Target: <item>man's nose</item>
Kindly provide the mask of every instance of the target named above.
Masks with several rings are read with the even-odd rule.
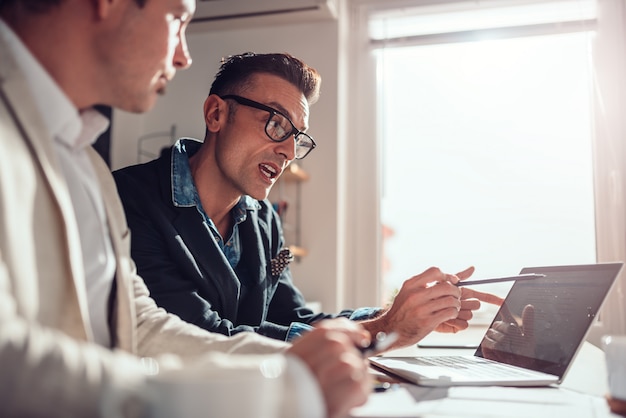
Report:
[[[192,63],[192,59],[189,52],[185,35],[180,35],[180,41],[178,44],[174,54],[173,63],[176,69],[185,69],[189,68]]]

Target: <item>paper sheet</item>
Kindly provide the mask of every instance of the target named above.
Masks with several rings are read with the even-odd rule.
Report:
[[[518,418],[537,417],[553,418],[560,417],[576,418],[609,417],[608,410],[599,398],[562,389],[549,387],[535,388],[485,387],[426,388],[408,384],[400,384],[385,392],[372,394],[366,404],[353,410],[350,417],[359,418],[411,417],[423,417],[427,418],[444,417]]]

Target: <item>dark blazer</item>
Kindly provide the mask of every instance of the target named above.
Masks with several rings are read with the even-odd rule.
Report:
[[[282,230],[279,217],[267,200],[259,202],[261,209],[249,210],[247,219],[238,226],[242,249],[241,259],[234,272],[196,207],[177,207],[173,205],[171,173],[171,149],[167,149],[157,160],[116,171],[114,175],[131,232],[131,253],[138,269],[158,305],[188,321],[208,330],[228,335],[244,331],[251,331],[285,341],[291,322],[309,323],[337,315],[315,314],[306,307],[303,296],[293,283],[288,267],[276,277],[271,275],[270,262],[284,246]],[[344,311],[341,316],[349,316],[350,311]]]

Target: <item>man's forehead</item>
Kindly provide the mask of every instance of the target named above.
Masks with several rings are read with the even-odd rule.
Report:
[[[269,106],[274,107],[292,119],[296,118],[298,122],[307,123],[309,115],[309,105],[307,100],[303,93],[295,86],[289,82],[277,76],[263,73],[255,75],[252,79],[251,87],[248,91],[255,96],[257,101],[260,101]],[[296,124],[296,120],[292,121]]]

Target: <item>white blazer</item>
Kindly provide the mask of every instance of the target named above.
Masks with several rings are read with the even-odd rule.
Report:
[[[111,350],[94,344],[89,324],[79,235],[70,196],[63,174],[55,159],[52,138],[48,137],[32,97],[7,45],[0,38],[0,416],[93,417],[102,415],[102,404],[127,416],[139,415],[142,408],[132,407],[145,380],[136,356],[157,356],[164,353],[175,353],[186,358],[209,352],[215,353],[203,363],[234,370],[253,367],[266,356],[246,356],[245,361],[237,355],[272,353],[284,350],[286,344],[248,333],[229,338],[208,332],[187,323],[157,307],[151,298],[130,257],[129,246],[130,235],[109,169],[94,151],[92,156],[105,203],[109,229],[117,263],[110,325],[115,349]]]

